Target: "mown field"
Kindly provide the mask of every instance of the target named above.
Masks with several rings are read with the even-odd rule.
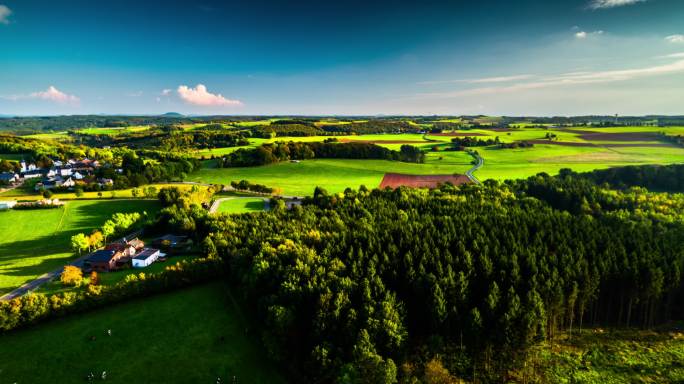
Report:
[[[214,283],[116,305],[103,309],[62,319],[0,336],[0,383],[84,383],[89,372],[96,374],[96,381],[101,381],[101,372],[106,371],[106,383],[216,383],[220,377],[222,383],[285,383],[284,379],[270,362],[258,344],[258,338],[247,331],[249,326],[222,284]],[[111,330],[111,336],[107,336],[107,330]]]
[[[221,202],[218,209],[218,213],[243,213],[263,211],[265,206],[264,198],[256,197],[238,197],[234,198],[230,198]]]
[[[80,200],[67,202],[63,208],[40,210],[12,210],[0,212],[0,226],[2,234],[0,238],[0,294],[3,294],[42,274],[58,268],[74,257],[70,249],[70,236],[80,232],[89,233],[94,229],[98,228],[116,212],[146,212],[153,215],[160,207],[159,202],[152,200]]]

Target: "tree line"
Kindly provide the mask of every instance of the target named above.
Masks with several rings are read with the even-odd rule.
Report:
[[[377,159],[421,163],[425,162],[425,154],[418,148],[408,145],[402,145],[399,151],[391,150],[374,144],[368,143],[302,142],[277,142],[250,149],[240,149],[224,157],[217,160],[217,167],[240,167],[264,165],[285,161],[307,160],[317,158],[360,159]]]

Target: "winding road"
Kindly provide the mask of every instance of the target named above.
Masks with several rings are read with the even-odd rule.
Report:
[[[484,159],[478,154],[474,152],[469,152],[470,155],[474,157],[476,161],[477,161],[475,165],[465,173],[468,178],[474,183],[477,184],[481,184],[481,182],[475,177],[473,173],[481,168],[484,164]]]

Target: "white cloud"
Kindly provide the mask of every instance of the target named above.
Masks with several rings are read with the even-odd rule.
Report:
[[[587,72],[578,72],[568,73],[545,77],[540,79],[528,82],[520,82],[509,86],[491,87],[485,87],[438,93],[425,93],[417,95],[420,97],[455,97],[513,92],[563,86],[602,83],[624,81],[647,77],[679,73],[684,73],[684,60],[679,60],[672,63],[649,67],[622,70],[618,70]]]
[[[662,59],[681,58],[684,58],[684,52],[680,52],[682,53],[676,53],[660,56],[659,56],[655,58]]]
[[[219,94],[213,94],[207,91],[206,85],[199,84],[194,88],[183,85],[179,86],[177,90],[178,95],[185,103],[201,106],[242,106],[243,104],[241,101],[228,99]]]
[[[591,0],[589,4],[588,3],[588,8],[596,10],[597,9],[604,9],[630,5],[646,1],[647,0]]]
[[[141,97],[143,95],[143,91],[139,90],[140,91],[131,92],[133,93],[129,93],[125,96],[132,97]]]
[[[49,86],[46,91],[34,92],[29,95],[30,98],[37,98],[64,104],[75,104],[79,103],[80,99],[74,95],[70,95],[63,92],[59,90],[53,86]]]
[[[591,32],[581,31],[575,33],[575,37],[578,39],[585,39],[591,36],[599,36],[604,34],[604,31],[602,30],[599,30]]]
[[[491,77],[471,79],[447,80],[443,80],[418,82],[418,84],[423,85],[449,84],[458,83],[478,84],[481,83],[499,83],[515,81],[528,79],[534,76],[525,74],[526,75],[515,75],[509,76]]]
[[[170,89],[165,89],[161,91],[161,95],[164,96],[169,96],[171,94],[172,90]]]
[[[672,35],[668,36],[665,38],[668,42],[673,43],[684,43],[684,35],[680,34],[674,34],[676,35]]]
[[[12,13],[11,9],[4,5],[0,4],[0,24],[9,24],[9,17],[10,17]]]

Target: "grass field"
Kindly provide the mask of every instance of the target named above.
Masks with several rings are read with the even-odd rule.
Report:
[[[254,197],[246,197],[242,198],[230,198],[229,200],[225,200],[220,203],[218,210],[219,213],[243,213],[263,211],[265,206],[264,198]]]
[[[591,329],[569,338],[565,335],[555,342],[550,342],[534,348],[532,352],[534,363],[527,366],[538,366],[537,376],[542,382],[553,383],[605,383],[609,384],[628,383],[684,383],[684,335],[681,331],[669,331],[655,332],[651,331]]]
[[[340,192],[349,187],[357,189],[361,184],[373,189],[379,185],[385,173],[424,174],[447,174],[462,173],[471,167],[470,162],[472,158],[463,152],[448,154],[440,152],[436,154],[431,154],[425,164],[407,163],[382,160],[351,160],[329,159],[308,160],[297,163],[283,162],[266,166],[239,168],[205,168],[188,176],[190,180],[202,182],[228,184],[232,181],[247,180],[252,182],[282,189],[282,194],[302,196],[312,194],[315,187],[320,186],[331,192]],[[439,155],[444,158],[439,161]]]
[[[84,383],[88,372],[94,372],[97,376],[96,381],[101,381],[100,373],[106,370],[108,383],[216,383],[219,377],[222,383],[231,383],[235,375],[238,383],[285,383],[284,379],[269,361],[258,344],[259,337],[244,332],[249,326],[221,283],[213,283],[157,296],[145,298],[66,318],[0,336],[0,383]],[[109,329],[112,333],[111,337],[105,332]]]
[[[90,233],[94,229],[98,228],[116,212],[145,212],[153,215],[160,207],[158,201],[146,200],[85,200],[67,202],[63,208],[40,210],[12,210],[0,212],[0,226],[3,235],[0,239],[0,294],[3,294],[42,274],[58,268],[72,258],[73,254],[70,250],[70,236],[80,232]]]

